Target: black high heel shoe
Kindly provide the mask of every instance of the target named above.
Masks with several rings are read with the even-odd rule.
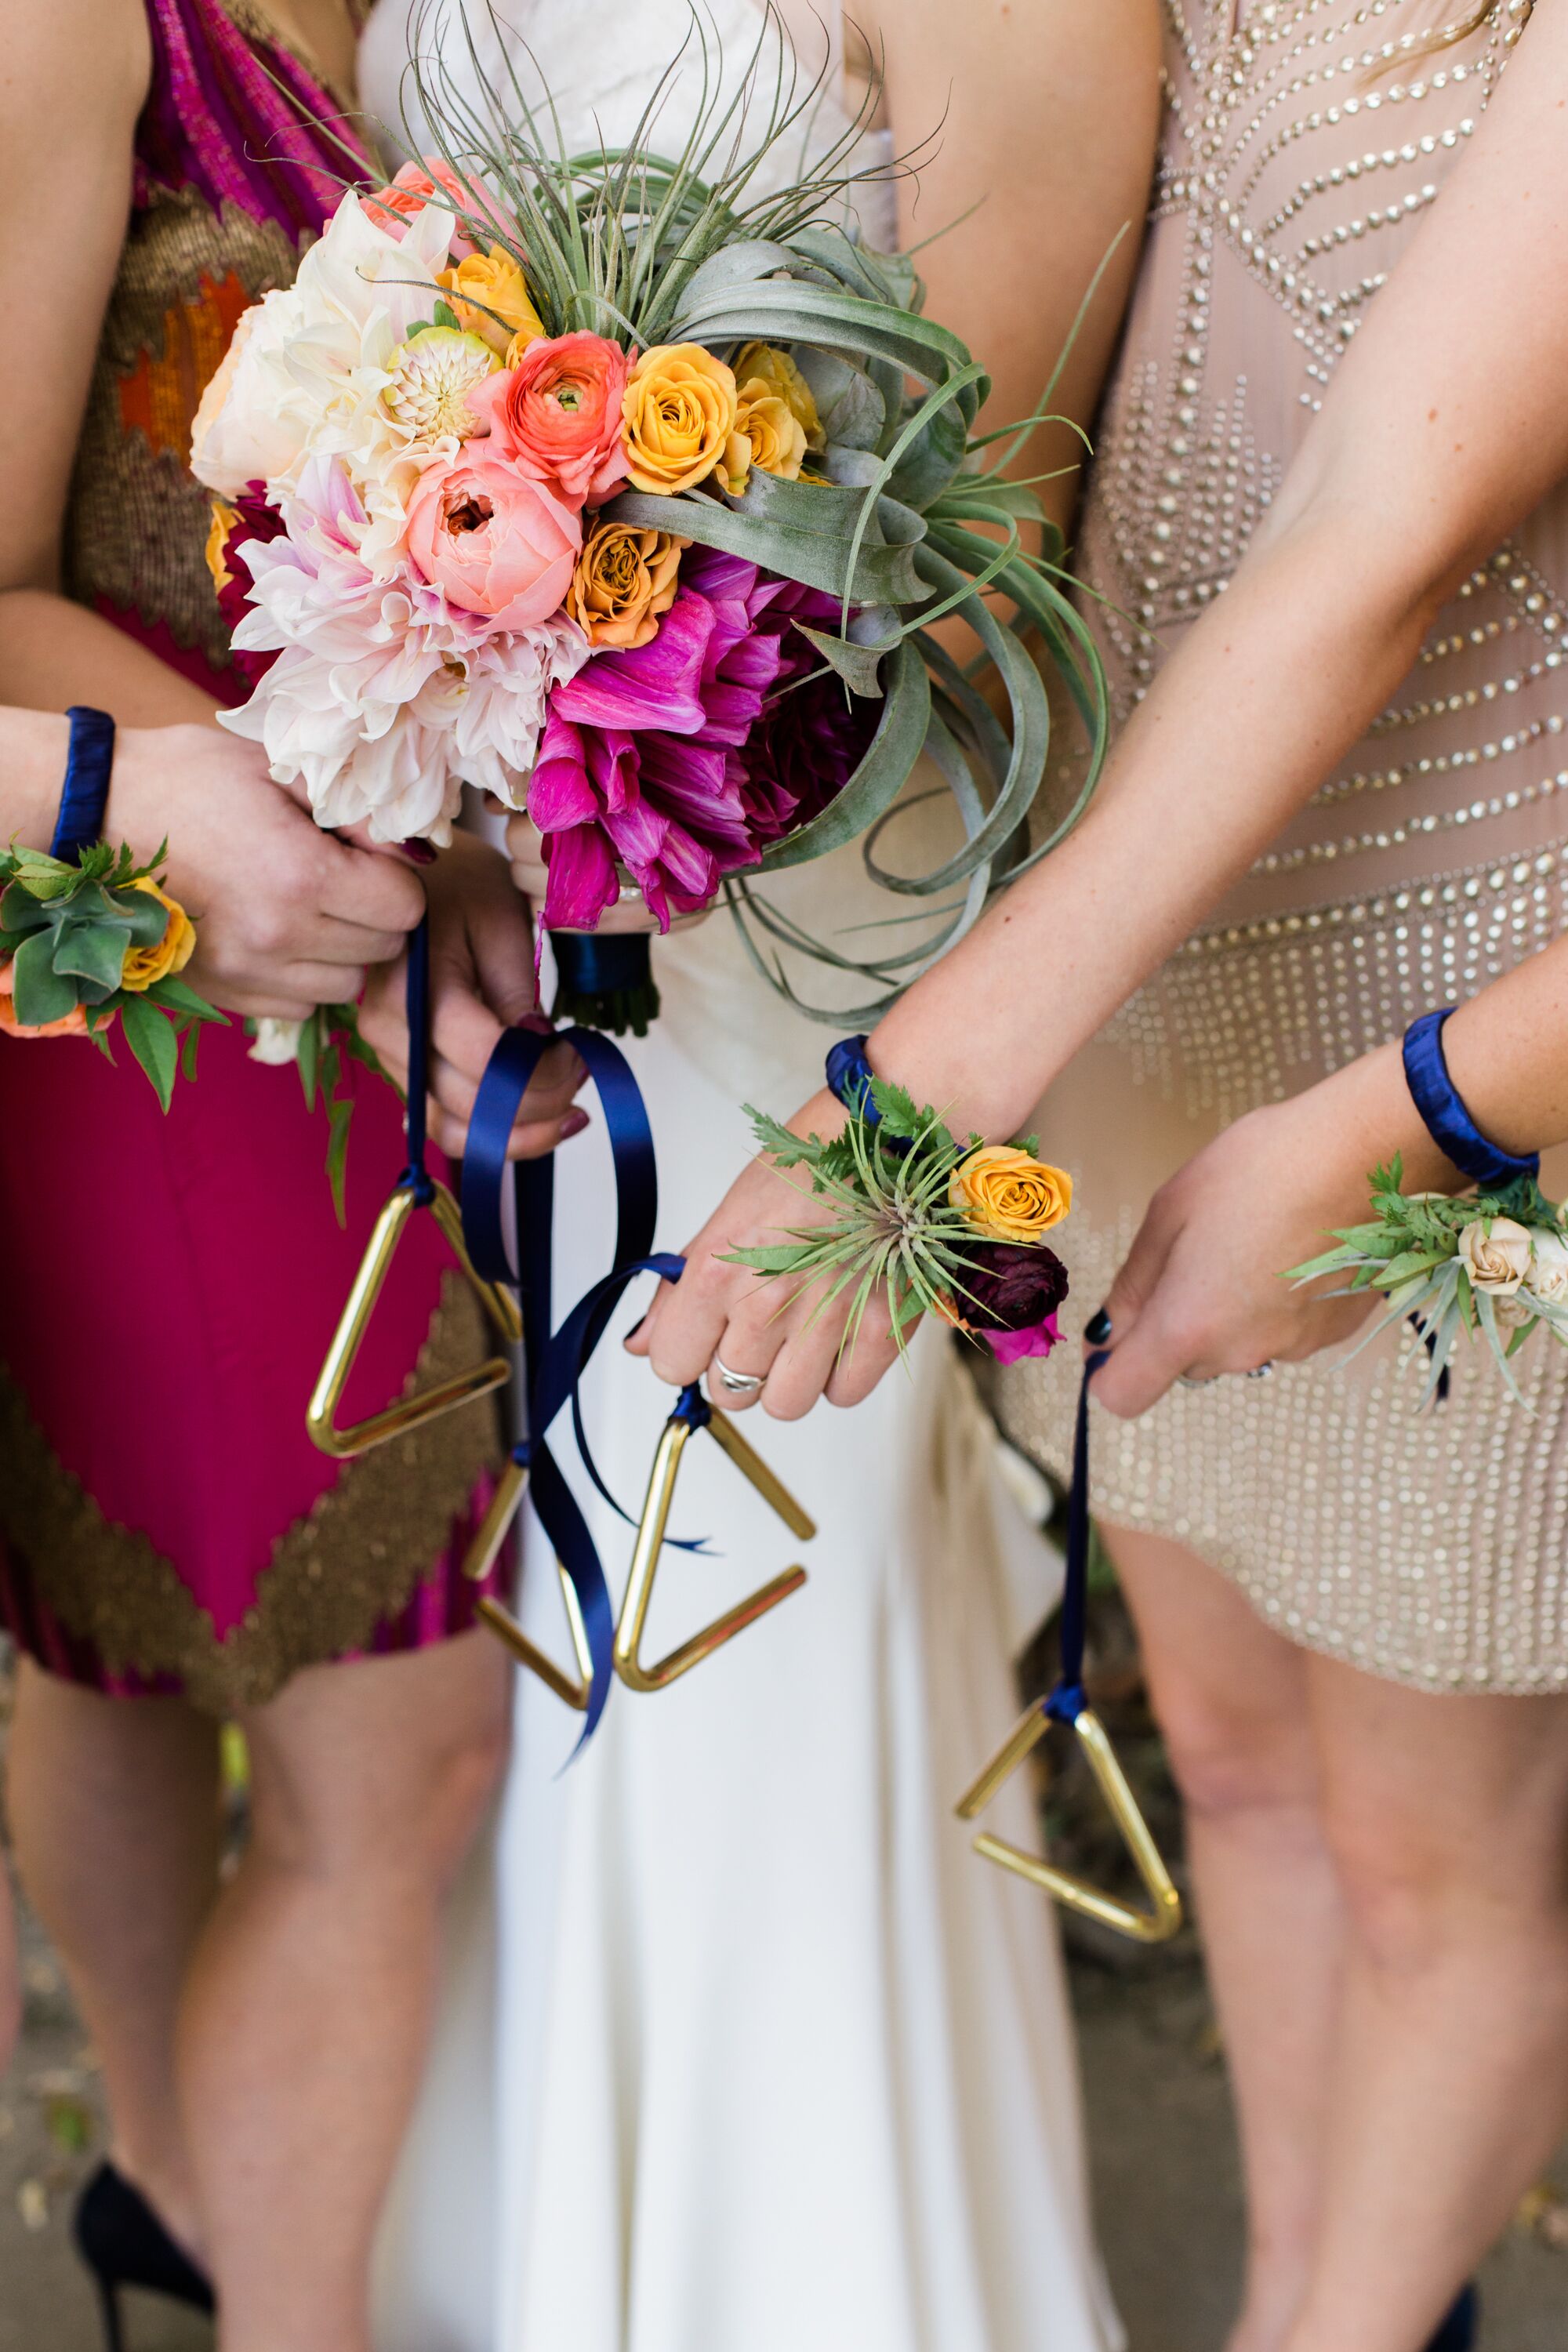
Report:
[[[120,2297],[125,2287],[149,2290],[205,2313],[216,2308],[211,2284],[177,2244],[146,2200],[109,2161],[102,2162],[83,2187],[75,2210],[73,2232],[79,2253],[95,2281],[102,2310],[106,2352],[125,2352]]]
[[[1478,2292],[1472,2284],[1464,2289],[1427,2347],[1427,2352],[1472,2352],[1476,2343],[1479,2307]]]

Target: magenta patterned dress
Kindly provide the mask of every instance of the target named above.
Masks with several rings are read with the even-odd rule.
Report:
[[[348,1230],[337,1227],[324,1173],[324,1122],[305,1108],[296,1073],[253,1065],[237,1027],[205,1036],[197,1084],[179,1088],[167,1118],[122,1049],[114,1066],[76,1041],[0,1040],[0,1224],[8,1243],[0,1315],[0,1622],[48,1670],[113,1694],[179,1693],[213,1712],[266,1701],[303,1664],[420,1646],[468,1627],[475,1596],[458,1563],[501,1452],[496,1401],[486,1399],[340,1468],[313,1448],[304,1405],[378,1208],[403,1161],[400,1103],[388,1087],[363,1079],[350,1148]],[[240,698],[204,551],[209,510],[186,466],[194,407],[245,307],[285,281],[357,165],[342,105],[247,0],[147,0],[153,75],[138,131],[132,212],[84,421],[66,532],[68,589],[222,701]],[[373,1324],[347,1403],[353,1413],[384,1403],[418,1370],[422,1383],[488,1352],[479,1314],[427,1217],[415,1219]]]

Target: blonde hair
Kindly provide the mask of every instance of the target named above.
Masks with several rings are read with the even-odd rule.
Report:
[[[1506,20],[1502,41],[1508,49],[1516,46],[1533,9],[1534,0],[1479,0],[1479,4],[1455,21],[1440,24],[1426,34],[1406,33],[1397,40],[1387,41],[1372,70],[1373,79],[1459,44],[1500,19]]]

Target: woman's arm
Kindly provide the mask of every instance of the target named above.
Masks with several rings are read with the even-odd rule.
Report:
[[[1373,1293],[1337,1297],[1332,1280],[1295,1289],[1279,1276],[1321,1253],[1331,1232],[1366,1220],[1368,1172],[1401,1155],[1405,1190],[1458,1192],[1469,1182],[1433,1142],[1411,1098],[1398,1044],[1379,1048],[1288,1101],[1237,1120],[1157,1192],[1105,1305],[1111,1319],[1112,1359],[1094,1381],[1097,1398],[1125,1417],[1145,1412],[1178,1377],[1242,1372],[1267,1361],[1299,1360],[1346,1338],[1379,1302]],[[1448,1072],[1482,1134],[1521,1156],[1568,1139],[1568,938],[1562,938],[1489,985],[1452,1013],[1442,1033]]]
[[[167,835],[171,888],[202,924],[191,980],[230,1010],[289,1017],[357,992],[367,964],[395,953],[424,904],[414,876],[395,863],[329,838],[269,781],[261,751],[216,730],[212,700],[115,626],[60,594],[61,526],[101,321],[114,281],[130,210],[134,127],[146,93],[150,59],[145,13],[136,0],[50,0],[49,6],[11,9],[0,66],[0,316],[10,321],[0,350],[0,835],[44,846],[51,835],[66,756],[65,708],[79,701],[109,709],[121,724],[106,818],[107,834],[149,859]]]
[[[930,316],[953,327],[993,373],[985,430],[1031,415],[1068,343],[1076,315],[1102,258],[1116,247],[1054,391],[1052,408],[1087,429],[1091,424],[1138,260],[1153,168],[1161,104],[1161,14],[1155,0],[966,0],[959,16],[949,0],[902,0],[879,11],[851,10],[885,57],[886,100],[896,148],[903,152],[934,133],[933,144],[900,192],[901,245],[918,253]],[[1012,470],[1030,475],[1063,470],[1038,488],[1048,515],[1068,530],[1085,448],[1078,435],[1058,425],[1035,438]]]
[[[1056,1074],[1242,875],[1364,730],[1413,664],[1430,622],[1449,592],[1568,469],[1568,19],[1541,11],[1453,179],[1370,312],[1229,591],[1195,625],[1121,737],[1097,803],[1081,826],[882,1021],[869,1044],[874,1066],[949,1111],[953,1124],[999,1137],[1017,1129]],[[695,1244],[695,1276],[659,1297],[641,1340],[666,1378],[689,1380],[710,1359],[732,1318],[781,1369],[766,1401],[799,1412],[831,1377],[837,1396],[863,1394],[889,1360],[886,1345],[865,1334],[852,1365],[833,1369],[840,1318],[826,1314],[807,1335],[802,1308],[779,1317],[711,1254],[800,1218],[799,1196],[763,1169],[748,1172]],[[799,1115],[800,1126],[832,1124],[836,1107],[820,1097]]]

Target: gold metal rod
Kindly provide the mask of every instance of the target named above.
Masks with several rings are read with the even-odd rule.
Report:
[[[336,1459],[350,1458],[504,1385],[510,1378],[510,1361],[497,1355],[427,1390],[397,1399],[378,1412],[347,1427],[338,1427],[336,1418],[376,1303],[416,1202],[412,1188],[399,1185],[380,1213],[307,1409],[307,1428],[316,1446]],[[460,1268],[502,1341],[510,1346],[520,1335],[518,1310],[506,1291],[478,1277],[462,1241],[460,1212],[447,1187],[437,1183],[432,1207],[436,1221],[454,1249]]]
[[[1007,1740],[957,1803],[954,1812],[963,1820],[973,1819],[988,1805],[995,1794],[1043,1738],[1049,1725],[1042,1707],[1036,1705],[1020,1718]]]
[[[973,1840],[974,1852],[1046,1891],[1063,1906],[1146,1945],[1166,1941],[1178,1931],[1184,1916],[1181,1899],[1098,1716],[1085,1706],[1072,1726],[1151,1902],[1146,1912],[992,1834],[984,1832]],[[961,1819],[973,1819],[987,1804],[1044,1736],[1048,1718],[1037,1704],[1021,1720],[955,1808]]]
[[[617,1627],[614,1655],[616,1674],[629,1689],[644,1694],[665,1688],[795,1592],[807,1580],[805,1568],[794,1565],[699,1632],[660,1661],[644,1664],[639,1654],[680,1464],[695,1428],[691,1423],[672,1418],[667,1423],[657,1449]],[[715,1414],[709,1425],[722,1448],[793,1532],[808,1538],[816,1527],[745,1440],[740,1437],[724,1415]]]
[[[468,1546],[462,1563],[463,1573],[473,1581],[481,1581],[489,1575],[524,1499],[528,1483],[528,1471],[510,1459],[503,1469],[484,1517]]]
[[[736,1427],[733,1415],[716,1409],[708,1428],[719,1444],[799,1540],[811,1540],[818,1531],[816,1524]]]
[[[585,1629],[571,1581],[558,1563],[558,1571],[579,1679],[574,1681],[526,1633],[517,1619],[502,1603],[488,1596],[478,1601],[478,1614],[522,1666],[535,1674],[565,1705],[578,1712],[586,1712],[592,1692],[593,1663]]]

